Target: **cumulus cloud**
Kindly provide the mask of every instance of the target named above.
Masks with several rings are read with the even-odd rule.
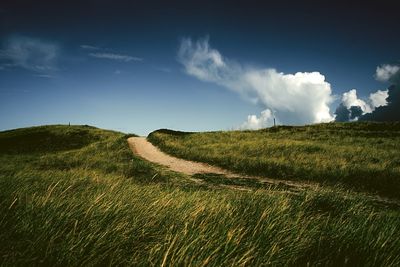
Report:
[[[240,129],[246,129],[255,130],[267,127],[272,125],[273,121],[273,117],[272,112],[270,109],[265,109],[267,110],[262,111],[259,118],[255,115],[248,115],[247,120],[240,127]]]
[[[278,119],[282,122],[288,124],[300,124],[326,122],[333,120],[331,113],[330,115],[329,105],[332,101],[331,91],[331,87],[329,83],[325,81],[325,77],[320,72],[298,72],[294,74],[286,74],[271,68],[265,69],[246,67],[222,56],[219,51],[210,47],[209,42],[207,38],[193,42],[190,38],[182,39],[178,54],[178,59],[184,66],[186,73],[203,81],[215,83],[238,93],[247,99],[256,104],[262,105],[266,110],[274,110]],[[258,121],[264,118],[262,114],[260,118],[258,118],[252,114],[245,123],[245,125],[259,125]]]
[[[375,75],[376,79],[383,82],[390,82],[392,85],[386,90],[379,90],[370,94],[367,100],[358,99],[355,88],[345,93],[342,98],[342,102],[336,110],[336,121],[349,121],[353,120],[368,121],[400,121],[400,65],[384,64],[377,67]],[[352,116],[352,110],[358,107],[362,110],[362,114],[359,116]]]
[[[341,104],[338,107],[335,112],[336,117],[335,120],[340,122],[351,121],[355,121],[359,119],[362,115],[368,114],[372,112],[377,108],[388,104],[387,100],[388,96],[388,90],[383,91],[379,90],[369,95],[369,99],[364,101],[364,100],[358,98],[356,88],[342,94]]]
[[[383,64],[383,65],[377,67],[375,77],[378,81],[386,82],[391,80],[391,78],[398,74],[400,69],[400,66],[396,65],[387,64]]]
[[[383,90],[385,91],[379,90],[377,92],[373,93],[370,94],[369,98],[371,102],[372,106],[376,108],[376,107],[385,106],[389,103],[387,102],[388,94],[388,90]]]
[[[371,113],[365,114],[359,118],[361,119],[359,120],[368,121],[400,121],[400,84],[394,84],[388,88],[388,90],[387,105],[378,107]]]
[[[372,113],[365,114],[359,118],[360,120],[367,121],[400,121],[400,67],[397,65],[387,65],[387,64],[377,68],[376,78],[379,72],[383,79],[380,80],[385,81],[389,81],[392,85],[385,91],[378,91],[377,94],[371,94],[370,98],[373,103],[379,104],[376,108]],[[380,106],[383,102],[382,99],[385,98],[385,104]]]
[[[358,98],[356,89],[353,89],[349,91],[344,93],[342,97],[342,102],[345,107],[349,109],[353,106],[355,106],[360,107],[363,113],[369,113],[372,111],[373,107],[372,107],[365,102],[365,101]]]
[[[135,57],[127,55],[112,53],[89,53],[89,56],[96,58],[104,59],[108,59],[113,60],[126,62],[135,61],[141,61],[144,59],[137,57]]]
[[[47,72],[56,69],[56,63],[59,53],[59,48],[56,44],[39,39],[22,36],[12,36],[4,42],[2,51],[0,49],[0,59],[3,63],[2,66],[7,68],[14,67],[18,67],[37,72]]]

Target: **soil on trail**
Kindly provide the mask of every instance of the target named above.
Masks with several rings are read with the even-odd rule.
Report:
[[[171,170],[189,175],[200,174],[213,174],[222,175],[228,178],[245,178],[254,179],[265,184],[277,185],[281,186],[282,185],[286,187],[291,191],[298,192],[307,188],[310,189],[321,186],[316,183],[301,181],[292,181],[273,179],[239,174],[203,163],[186,160],[171,156],[161,151],[156,147],[147,141],[145,137],[130,137],[128,141],[129,146],[134,153],[148,161],[166,166]],[[385,205],[400,207],[400,201],[383,197],[376,195],[370,195],[369,198],[374,201],[378,202]],[[231,186],[227,185],[225,186],[234,189],[246,190],[246,187],[238,186]],[[190,179],[198,182],[201,180],[192,178]]]
[[[208,164],[190,161],[174,157],[167,154],[161,151],[156,147],[147,141],[145,137],[132,137],[128,139],[128,141],[130,147],[133,152],[143,158],[151,162],[157,163],[168,167],[172,170],[178,172],[184,173],[190,175],[201,173],[208,173],[221,174],[227,176],[238,176],[220,168],[208,165]]]
[[[203,163],[186,160],[174,157],[167,154],[161,151],[151,143],[147,141],[145,137],[128,137],[128,143],[132,151],[139,156],[151,162],[166,166],[170,169],[174,171],[184,173],[189,175],[210,173],[213,174],[219,174],[229,178],[249,178],[256,179],[265,183],[274,184],[284,184],[293,187],[300,188],[310,186],[306,183],[297,183],[289,181],[278,180],[274,179],[264,178],[238,174],[218,167],[213,166]]]

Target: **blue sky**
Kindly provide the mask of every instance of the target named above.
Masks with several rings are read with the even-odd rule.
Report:
[[[399,61],[398,45],[399,39],[396,9],[400,6],[394,2],[367,4],[360,1],[344,5],[318,3],[314,1],[299,3],[288,1],[270,5],[247,1],[234,5],[230,2],[173,2],[166,4],[155,2],[136,4],[131,1],[37,1],[18,1],[2,1],[0,7],[0,130],[43,124],[86,124],[144,135],[159,128],[170,128],[189,131],[228,130],[248,126],[252,119],[249,115],[255,115],[257,125],[268,126],[273,112],[281,124],[302,124],[324,121],[316,114],[333,115],[345,92],[356,88],[359,99],[368,99],[371,93],[388,88],[388,84],[377,81],[374,76],[377,66]],[[322,76],[308,75],[317,72]],[[265,115],[265,122],[259,121]]]

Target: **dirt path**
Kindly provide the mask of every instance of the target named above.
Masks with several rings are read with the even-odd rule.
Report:
[[[281,185],[288,186],[291,191],[298,192],[307,188],[315,188],[320,186],[318,184],[310,182],[298,182],[265,178],[261,177],[252,176],[237,174],[236,173],[203,163],[186,160],[171,156],[161,151],[156,147],[147,141],[145,137],[132,137],[128,139],[128,143],[132,151],[139,156],[151,162],[166,166],[173,171],[184,173],[188,175],[200,174],[204,173],[219,174],[229,178],[244,178],[255,179],[266,184]],[[395,205],[396,207],[400,207],[400,201],[386,198],[384,197],[369,195],[370,199],[386,205]],[[225,186],[233,189],[248,190],[244,187],[232,186],[227,185]],[[200,179],[191,178],[191,179],[199,183]]]
[[[128,143],[132,151],[139,156],[151,162],[166,166],[170,169],[174,171],[184,173],[189,175],[205,173],[220,174],[225,176],[229,178],[247,178],[256,179],[265,183],[274,184],[283,184],[292,187],[301,188],[308,187],[312,184],[304,183],[298,183],[287,181],[272,179],[237,174],[230,171],[203,163],[186,160],[174,157],[167,154],[161,151],[156,147],[147,141],[145,137],[132,137],[128,139]]]
[[[234,174],[227,171],[217,167],[212,166],[202,163],[190,161],[174,157],[167,154],[161,151],[156,147],[147,141],[145,137],[132,137],[128,139],[128,141],[130,147],[133,152],[143,158],[151,162],[157,163],[166,166],[170,169],[174,171],[184,173],[190,175],[201,173],[208,173],[221,174],[226,176],[230,176]]]

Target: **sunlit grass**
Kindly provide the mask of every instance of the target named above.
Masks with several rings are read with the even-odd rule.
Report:
[[[398,207],[376,202],[361,194],[355,194],[342,188],[329,188],[317,187],[294,193],[283,188],[266,187],[254,181],[236,181],[231,183],[251,189],[247,191],[227,189],[217,185],[229,183],[225,177],[199,176],[208,185],[192,183],[186,176],[173,173],[133,156],[126,143],[126,136],[119,133],[83,127],[58,126],[45,129],[65,140],[64,131],[87,131],[86,136],[95,136],[79,147],[67,148],[64,142],[49,152],[35,150],[16,154],[9,151],[0,153],[0,260],[2,265],[23,265],[74,266],[91,265],[180,266],[184,265],[201,266],[296,265],[398,266],[400,262],[400,212]],[[29,129],[25,136],[29,139]]]
[[[393,197],[400,197],[400,123],[332,123],[300,127],[283,126],[256,131],[239,131],[196,133],[183,133],[168,131],[155,131],[148,137],[151,142],[172,155],[197,161],[206,162],[245,174],[257,175],[273,178],[297,180],[309,180],[324,183],[347,185],[354,189],[374,192]]]

